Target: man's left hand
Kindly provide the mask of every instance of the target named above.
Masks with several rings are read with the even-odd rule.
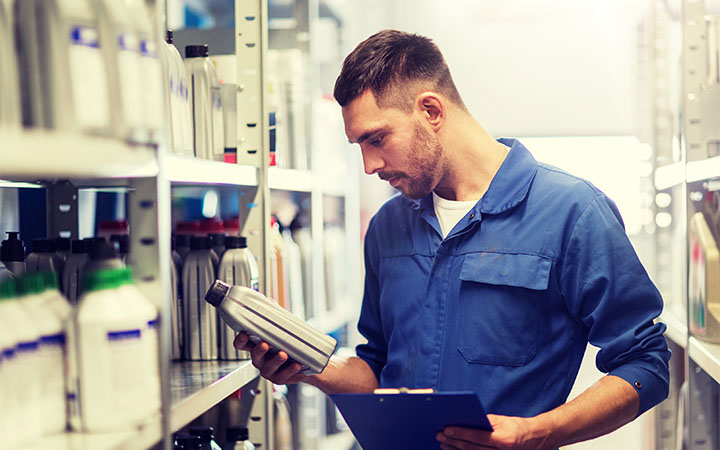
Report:
[[[549,435],[538,435],[531,425],[531,419],[518,417],[491,415],[487,416],[493,428],[492,432],[483,430],[454,427],[447,427],[442,432],[438,433],[436,437],[444,450],[486,449],[541,450],[557,448],[549,442]]]

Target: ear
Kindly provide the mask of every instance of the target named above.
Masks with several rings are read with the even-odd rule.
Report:
[[[446,110],[445,99],[436,93],[429,91],[418,95],[416,99],[416,111],[420,113],[425,121],[434,129],[439,129],[446,118]]]

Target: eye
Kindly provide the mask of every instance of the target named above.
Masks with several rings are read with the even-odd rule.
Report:
[[[382,134],[381,136],[379,136],[370,140],[370,144],[374,146],[378,146],[381,144],[384,137]]]

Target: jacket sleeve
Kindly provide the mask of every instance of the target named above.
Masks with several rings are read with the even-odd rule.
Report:
[[[612,201],[600,194],[585,209],[577,219],[566,243],[560,270],[560,287],[570,313],[586,327],[590,343],[600,348],[596,361],[598,370],[620,377],[629,383],[639,395],[640,401],[638,416],[662,401],[668,394],[669,377],[668,362],[671,354],[664,336],[665,325],[653,321],[662,312],[663,302],[660,294],[648,276],[637,256],[627,236],[619,213]]]
[[[361,310],[358,325],[359,332],[368,342],[360,344],[356,347],[357,356],[364,360],[371,367],[379,382],[381,372],[387,361],[387,343],[383,331],[380,314],[380,298],[378,272],[379,262],[378,242],[374,227],[375,219],[373,218],[370,222],[365,239],[364,250],[365,274],[364,291]]]

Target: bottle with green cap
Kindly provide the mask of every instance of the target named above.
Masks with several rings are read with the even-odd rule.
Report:
[[[44,290],[43,295],[45,299],[45,306],[56,315],[61,322],[65,323],[69,318],[72,312],[72,307],[64,296],[59,290],[58,275],[52,272],[40,272],[44,279]]]
[[[20,295],[19,302],[36,326],[40,333],[38,352],[42,401],[40,405],[43,419],[41,423],[44,436],[65,431],[66,423],[65,382],[65,334],[62,322],[46,303],[47,299],[45,292],[45,273],[38,273],[27,272],[17,280]]]
[[[150,411],[153,402],[148,402],[148,374],[152,372],[153,358],[147,355],[152,337],[148,330],[148,315],[146,311],[138,311],[128,299],[122,288],[127,282],[127,273],[120,268],[110,268],[84,273],[83,292],[74,321],[74,338],[76,342],[77,392],[73,393],[77,399],[77,404],[72,407],[71,426],[87,432],[125,430],[144,422],[154,411]]]
[[[23,436],[40,436],[42,432],[42,423],[41,406],[42,396],[40,372],[39,344],[41,335],[34,318],[30,316],[20,304],[17,295],[17,284],[15,280],[11,279],[0,282],[0,327],[11,333],[15,342],[15,357],[17,384],[13,390],[17,390],[19,397],[17,410],[13,411],[18,423],[22,426]]]

